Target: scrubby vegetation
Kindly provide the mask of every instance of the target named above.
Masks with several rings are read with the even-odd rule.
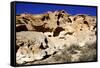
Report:
[[[79,61],[95,61],[97,57],[96,54],[96,43],[94,43],[91,45],[86,44],[83,48],[82,46],[81,54],[82,54],[79,59]]]
[[[80,61],[78,62],[83,61],[95,61],[96,59],[96,44],[94,43],[91,45],[86,44],[86,45],[82,47],[78,45],[76,45],[74,44],[69,47],[67,47],[60,51],[60,53],[54,55],[53,58],[54,56],[54,61],[67,62],[74,62],[78,61],[76,62]],[[74,61],[72,60],[76,57],[73,57],[73,55],[77,55],[75,56],[79,58],[78,59]]]

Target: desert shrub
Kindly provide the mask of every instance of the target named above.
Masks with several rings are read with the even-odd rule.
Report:
[[[91,61],[96,60],[96,50],[88,50],[90,49],[86,50],[86,49],[81,52],[82,54],[79,59],[79,61]]]
[[[76,50],[79,50],[77,51],[81,50],[81,47],[80,46],[76,44],[77,45],[73,44],[68,48],[67,47],[67,51],[71,54],[76,54],[77,53]]]
[[[96,45],[97,45],[95,41],[94,44],[93,42],[92,44],[86,43],[84,47],[91,49],[96,49]]]
[[[83,47],[81,51],[81,55],[79,59],[79,61],[95,61],[97,59],[96,54],[96,43],[94,43],[90,45],[87,44]]]
[[[73,50],[80,50],[82,48],[80,46],[76,44],[73,44],[67,49],[68,51]]]
[[[71,62],[71,55],[65,51],[67,50],[65,49],[60,51],[62,52],[60,54],[56,54],[53,56],[54,60],[54,61],[59,62]]]
[[[77,51],[75,50],[81,50],[81,47],[78,45],[72,44],[74,45],[72,45],[69,47],[66,46],[65,48],[59,51],[60,53],[61,54],[56,54],[53,56],[55,61],[58,62],[72,62],[72,54],[77,54]]]

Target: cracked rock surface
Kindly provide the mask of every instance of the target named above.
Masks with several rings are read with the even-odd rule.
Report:
[[[62,10],[63,11],[48,12],[44,14],[24,14],[16,15],[16,63],[18,64],[22,64],[26,65],[31,64],[41,64],[58,63],[76,62],[83,61],[94,61],[97,59],[96,56],[96,35],[97,31],[96,22],[96,17],[94,16],[85,15],[83,14],[71,15],[66,12]]]

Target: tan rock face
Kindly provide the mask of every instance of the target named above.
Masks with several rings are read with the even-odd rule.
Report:
[[[73,15],[70,15],[64,11],[57,11],[53,12],[48,12],[44,14],[23,14],[16,16],[16,63],[19,64],[42,64],[55,63],[70,62],[85,61],[89,61],[96,60],[96,31],[97,33],[96,24],[96,17],[94,16],[85,15],[81,14],[72,16]]]

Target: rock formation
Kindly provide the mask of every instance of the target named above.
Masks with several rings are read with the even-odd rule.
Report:
[[[95,16],[91,16],[83,14],[71,15],[66,12],[62,10],[63,11],[48,12],[44,14],[24,14],[16,15],[16,63],[19,64],[26,64],[24,65],[31,64],[41,64],[58,63],[70,62],[87,61],[91,61],[96,60],[96,35],[97,31],[96,24],[96,18]]]

